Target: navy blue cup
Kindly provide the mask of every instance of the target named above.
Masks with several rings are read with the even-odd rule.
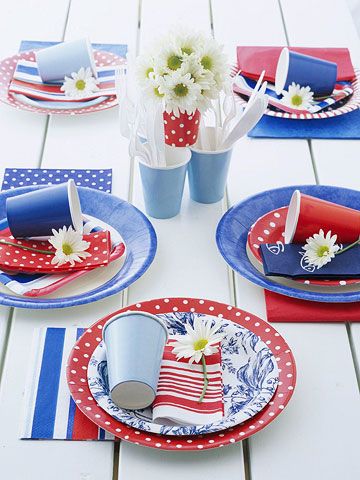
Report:
[[[145,206],[146,213],[154,218],[163,219],[171,218],[175,216],[180,212],[187,167],[192,152],[187,148],[181,148],[166,146],[165,151],[167,167],[152,166],[144,162],[139,158],[139,166],[142,183]]]
[[[7,218],[10,230],[14,238],[34,237],[52,236],[52,229],[58,229],[71,226],[78,232],[82,232],[83,227],[81,206],[76,186],[74,180],[69,180],[68,182],[12,197],[7,198],[6,205]]]
[[[168,338],[168,333],[165,323],[158,317],[149,313],[140,311],[129,311],[116,315],[107,321],[103,330],[103,338],[105,342],[109,382],[111,397],[115,404],[122,408],[135,410],[148,407],[154,401],[156,394],[164,348]]]
[[[188,168],[188,174],[191,200],[201,203],[210,204],[220,201],[224,196],[228,173],[232,152],[232,147],[228,149],[220,151],[202,151],[191,147],[192,156]]]
[[[281,52],[276,69],[275,84],[276,93],[280,95],[284,89],[286,90],[294,82],[303,87],[309,86],[315,97],[326,97],[332,94],[336,83],[337,73],[337,65],[338,64],[292,51],[285,47]]]

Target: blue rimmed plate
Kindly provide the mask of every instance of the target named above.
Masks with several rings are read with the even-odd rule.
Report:
[[[89,279],[89,287],[86,292],[76,295],[70,295],[54,298],[30,298],[14,295],[4,292],[0,292],[0,305],[37,309],[61,308],[90,303],[119,292],[127,287],[143,275],[153,261],[156,252],[157,242],[156,235],[153,227],[144,214],[131,204],[112,195],[88,188],[78,187],[83,213],[96,218],[108,224],[120,233],[126,246],[126,259],[120,270],[102,284],[94,286]],[[44,187],[35,186],[18,188],[0,193],[0,218],[6,217],[6,211],[5,206],[6,198],[18,195]]]
[[[280,284],[263,275],[250,261],[247,252],[247,241],[250,228],[260,217],[272,210],[289,205],[290,199],[294,190],[298,189],[303,193],[349,207],[360,210],[360,192],[354,190],[332,186],[296,185],[262,192],[243,201],[228,210],[221,219],[218,225],[216,233],[216,240],[219,251],[231,268],[250,281],[266,289],[288,296],[312,301],[325,302],[354,302],[360,300],[360,292],[357,286],[353,287],[357,290],[337,293],[313,291],[298,287]]]

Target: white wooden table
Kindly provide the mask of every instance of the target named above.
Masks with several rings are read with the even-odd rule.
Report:
[[[155,261],[147,273],[127,291],[91,305],[50,311],[12,309],[0,307],[0,478],[16,480],[136,480],[140,479],[209,480],[233,478],[239,480],[336,480],[355,480],[360,478],[359,443],[360,418],[359,395],[360,324],[283,324],[276,326],[293,348],[298,368],[298,384],[294,397],[282,415],[263,431],[245,441],[222,449],[191,453],[155,451],[123,442],[119,446],[109,442],[23,441],[18,439],[33,329],[40,326],[87,325],[125,304],[163,296],[193,296],[233,303],[265,318],[265,306],[262,290],[229,271],[217,250],[214,237],[217,222],[228,207],[249,195],[265,189],[300,183],[321,183],[360,188],[360,144],[355,141],[317,140],[250,140],[246,138],[239,142],[233,155],[226,202],[213,205],[192,203],[186,190],[181,215],[171,220],[161,221],[152,220],[158,236],[158,250]],[[1,5],[0,58],[15,54],[22,39],[59,40],[89,36],[93,42],[127,43],[134,53],[141,52],[153,38],[177,23],[212,33],[224,45],[230,59],[235,59],[235,45],[271,45],[342,46],[350,48],[354,64],[360,66],[360,43],[345,0],[182,0],[178,2],[171,0],[56,0],[12,0]],[[137,167],[128,155],[127,142],[120,137],[116,109],[81,117],[47,117],[18,111],[0,104],[1,157],[0,162],[0,182],[5,167],[114,168],[114,193],[144,209]]]

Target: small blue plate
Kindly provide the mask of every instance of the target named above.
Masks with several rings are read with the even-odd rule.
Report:
[[[120,271],[104,284],[85,293],[78,295],[52,299],[40,298],[21,297],[0,292],[0,305],[36,309],[64,308],[93,302],[121,291],[141,277],[151,264],[155,256],[157,245],[156,233],[151,223],[142,212],[129,203],[113,195],[88,188],[78,187],[79,195],[83,213],[97,218],[105,222],[120,232],[126,246],[126,259]],[[6,217],[6,210],[5,206],[7,198],[45,187],[35,186],[33,187],[24,187],[13,189],[0,193],[0,218]]]
[[[354,190],[332,186],[296,185],[262,192],[246,199],[228,210],[221,219],[218,225],[216,233],[216,240],[219,251],[231,268],[250,281],[268,290],[288,296],[312,301],[325,302],[354,302],[360,300],[360,291],[356,291],[340,293],[327,293],[302,290],[295,288],[275,283],[257,270],[251,263],[247,254],[246,247],[249,229],[259,217],[272,210],[289,205],[290,199],[295,189],[299,189],[303,193],[356,209],[360,210],[360,192]]]

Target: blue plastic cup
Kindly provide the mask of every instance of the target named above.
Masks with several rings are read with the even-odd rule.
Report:
[[[10,230],[14,238],[35,237],[44,237],[52,235],[52,229],[58,229],[71,226],[78,232],[83,232],[82,212],[77,189],[74,180],[71,179],[66,183],[44,188],[23,194],[7,198],[6,203],[7,218]]]
[[[284,89],[287,89],[294,82],[304,87],[309,86],[315,97],[325,97],[331,95],[335,87],[337,76],[337,64],[329,61],[291,51],[285,47],[281,52],[276,69],[275,84],[276,93],[280,95]]]
[[[97,76],[96,67],[91,45],[88,39],[85,38],[62,43],[40,50],[35,53],[37,64],[39,74],[43,82],[63,81],[65,76],[70,76],[74,72],[78,72],[81,67],[90,68],[96,79]]]
[[[139,157],[139,165],[146,211],[148,215],[155,218],[162,219],[166,219],[174,217],[180,212],[184,186],[188,162],[190,161],[191,153],[188,148],[181,148],[166,146],[165,152],[167,167],[162,167],[152,166],[146,163]]]
[[[226,150],[214,151],[205,151],[191,147],[192,156],[188,168],[188,174],[191,199],[200,203],[211,204],[219,201],[223,198],[225,191],[229,167],[232,153],[232,147]]]
[[[135,311],[129,311],[113,316],[105,325],[103,331],[103,337],[106,348],[108,375],[110,394],[114,403],[122,408],[133,410],[145,408],[152,404],[155,399],[164,349],[168,338],[167,328],[160,318],[147,312]]]

